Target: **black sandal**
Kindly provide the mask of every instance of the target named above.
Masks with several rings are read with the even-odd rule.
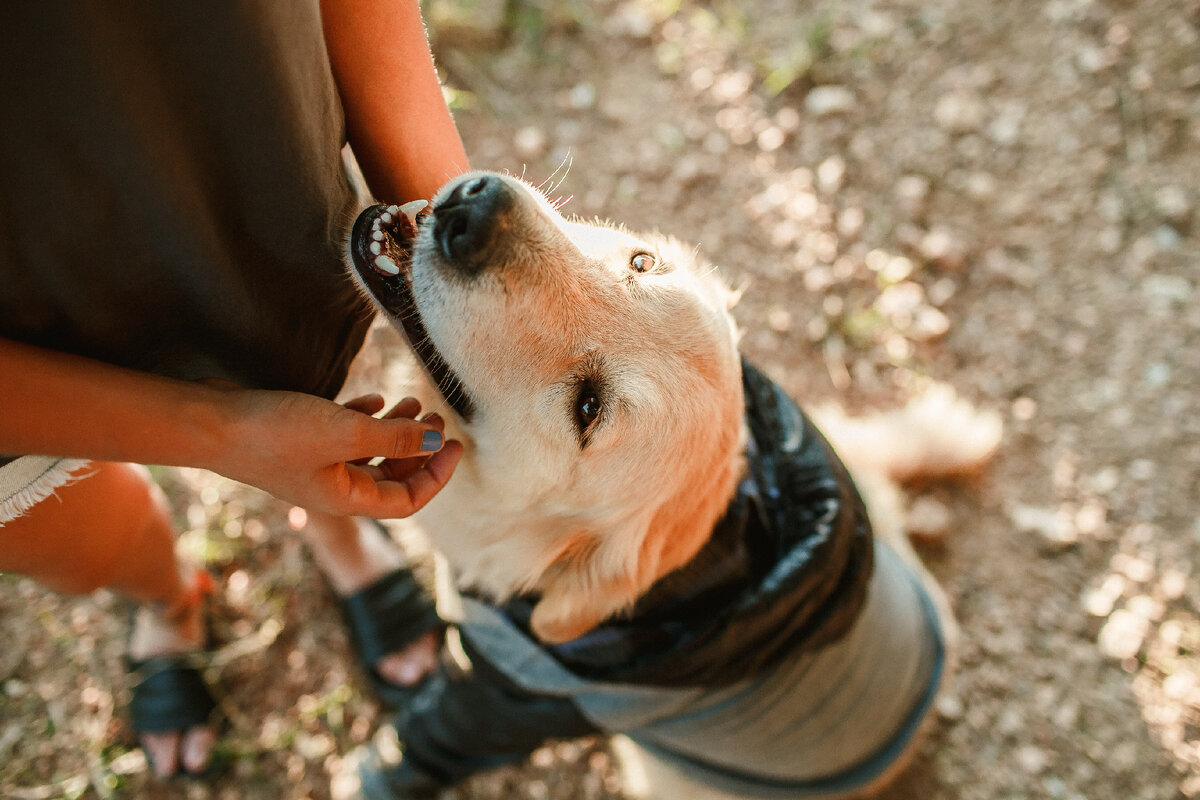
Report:
[[[218,704],[202,674],[207,658],[202,652],[186,652],[160,655],[141,660],[127,659],[127,671],[135,680],[128,709],[131,726],[138,735],[147,733],[182,732],[194,727],[216,724]],[[194,583],[181,605],[198,604],[214,590],[211,574],[201,570],[197,572]],[[178,775],[193,777],[207,777],[215,771],[216,759],[211,756],[203,771],[193,772],[180,765]],[[130,630],[133,631],[136,609],[130,609]]]
[[[139,661],[129,660],[129,672],[139,680],[133,687],[129,710],[131,723],[138,733],[151,733],[181,731],[211,723],[217,703],[201,674],[202,655],[191,653],[159,656]]]
[[[400,686],[386,679],[375,669],[374,664],[387,655],[402,649],[428,631],[445,629],[445,624],[438,616],[434,599],[430,591],[419,582],[409,567],[404,566],[387,573],[354,594],[339,598],[343,616],[349,630],[351,643],[373,689],[383,704],[395,710],[405,707],[423,681],[411,686]]]

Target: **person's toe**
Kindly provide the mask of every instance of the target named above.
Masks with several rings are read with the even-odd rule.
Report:
[[[157,777],[165,778],[174,775],[178,767],[178,760],[177,756],[180,740],[179,732],[166,732],[164,733],[147,733],[142,735],[141,742],[143,748]]]
[[[180,759],[183,769],[190,773],[202,773],[207,767],[217,739],[216,731],[210,726],[199,726],[190,729],[184,734],[180,747]]]
[[[391,653],[377,661],[374,668],[382,678],[394,684],[407,687],[417,684],[435,667],[440,647],[440,635],[438,631],[429,631],[399,651]]]

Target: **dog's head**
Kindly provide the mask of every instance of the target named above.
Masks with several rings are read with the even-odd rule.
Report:
[[[407,222],[377,206],[360,215],[350,247],[359,281],[393,323],[404,330],[455,417],[449,422],[467,446],[454,478],[423,514],[423,521],[464,582],[500,598],[521,590],[542,593],[532,618],[535,632],[547,641],[567,641],[633,603],[654,581],[694,556],[725,507],[735,487],[741,447],[742,392],[734,326],[728,313],[730,295],[689,247],[667,237],[637,235],[617,227],[568,220],[537,190],[512,177],[474,172],[444,186],[413,232]]]

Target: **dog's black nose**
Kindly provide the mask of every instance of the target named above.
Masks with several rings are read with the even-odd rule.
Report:
[[[461,183],[436,205],[434,211],[434,235],[448,263],[467,275],[476,275],[486,267],[498,230],[508,227],[502,224],[513,204],[511,189],[501,180],[493,176],[485,175]]]

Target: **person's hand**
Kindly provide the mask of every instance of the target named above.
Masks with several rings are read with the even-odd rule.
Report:
[[[426,504],[449,480],[461,454],[460,442],[443,442],[443,420],[435,414],[416,421],[420,403],[408,397],[380,419],[371,415],[383,409],[384,399],[374,394],[348,402],[345,406],[310,395],[288,392],[229,389],[231,434],[229,445],[210,468],[221,474],[265,490],[279,498],[310,509],[337,514],[385,518],[408,516]]]

